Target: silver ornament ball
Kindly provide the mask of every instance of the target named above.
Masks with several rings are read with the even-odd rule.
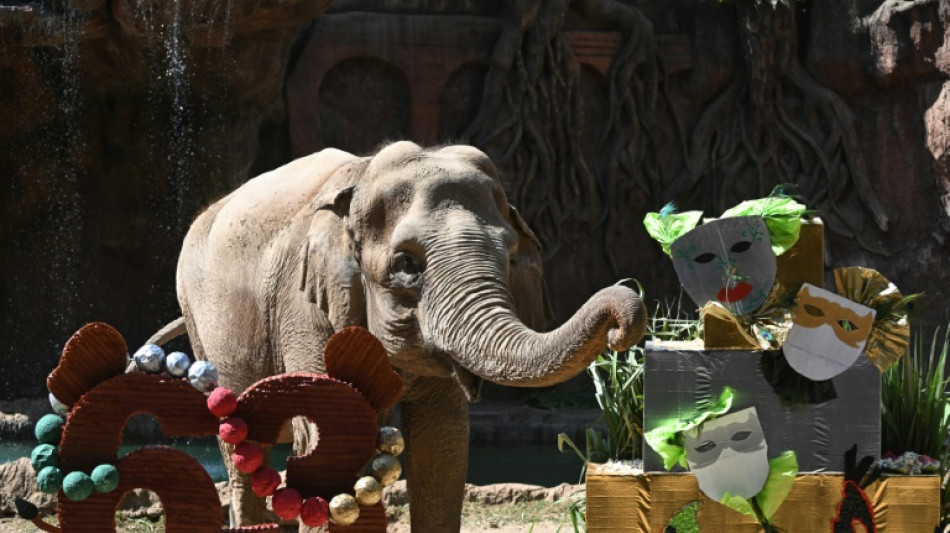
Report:
[[[190,358],[183,352],[176,351],[168,354],[165,360],[165,366],[168,373],[175,377],[183,377],[187,375],[191,364]]]
[[[190,366],[188,372],[188,378],[192,386],[201,392],[209,392],[217,386],[218,376],[218,372],[212,363],[205,361],[197,361]]]
[[[147,344],[138,349],[133,356],[136,365],[139,370],[149,373],[158,373],[162,371],[164,367],[165,354],[161,347],[151,344]]]
[[[49,401],[54,412],[59,415],[66,416],[69,411],[69,406],[67,406],[54,396],[51,391],[49,394]]]

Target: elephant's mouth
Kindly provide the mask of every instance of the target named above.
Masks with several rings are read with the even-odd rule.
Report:
[[[430,349],[410,352],[397,352],[398,356],[391,356],[391,361],[393,365],[411,374],[443,378],[450,377],[461,388],[469,402],[474,403],[480,401],[481,389],[483,379],[465,368],[455,360],[451,354],[431,346]]]

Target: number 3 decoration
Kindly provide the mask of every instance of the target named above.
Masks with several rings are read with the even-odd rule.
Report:
[[[73,500],[59,490],[57,513],[62,533],[115,531],[115,513],[124,493],[137,487],[154,491],[163,503],[167,533],[217,533],[222,531],[219,496],[213,482],[199,462],[180,450],[164,446],[148,446],[118,458],[123,429],[129,417],[145,411],[158,420],[166,437],[218,435],[220,420],[208,410],[207,396],[181,378],[147,373],[125,373],[127,346],[120,333],[104,323],[92,323],[79,330],[66,344],[59,364],[46,381],[52,395],[69,409],[58,446],[58,473],[94,472],[98,465],[115,465],[119,483],[109,493],[91,489],[88,498]],[[262,444],[275,444],[282,426],[293,417],[304,416],[319,427],[319,445],[303,456],[288,457],[286,483],[304,498],[319,497],[328,502],[336,495],[350,491],[365,465],[375,456],[377,445],[376,414],[394,404],[402,392],[403,382],[391,367],[383,346],[367,330],[353,327],[342,330],[330,339],[324,353],[326,373],[291,373],[266,378],[252,385],[238,397],[233,415],[247,422],[247,440]],[[359,518],[348,527],[331,521],[329,531],[337,533],[386,532],[386,512],[381,502],[359,508]],[[281,531],[276,524],[238,528],[224,531]],[[61,484],[67,486],[70,473]],[[34,451],[34,468],[38,460]]]

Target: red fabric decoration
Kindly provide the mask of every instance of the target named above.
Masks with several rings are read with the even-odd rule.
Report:
[[[237,445],[232,455],[232,460],[236,469],[243,473],[249,474],[260,468],[264,459],[264,455],[262,449],[257,444],[250,442],[243,442]]]
[[[272,503],[274,512],[283,520],[291,520],[300,515],[302,506],[302,498],[298,491],[292,488],[286,487],[276,491],[273,496]]]
[[[219,430],[218,434],[223,441],[230,444],[235,445],[241,444],[247,436],[248,432],[248,425],[244,420],[238,417],[231,416],[222,421],[219,426]]]
[[[229,388],[219,387],[212,391],[207,400],[207,405],[212,414],[219,417],[226,417],[231,415],[237,407],[237,397]]]
[[[263,467],[255,471],[252,476],[252,489],[255,494],[260,497],[264,497],[272,495],[280,485],[282,480],[279,473],[271,467]]]
[[[306,525],[310,527],[318,527],[324,525],[329,519],[329,505],[323,498],[316,496],[305,499],[300,512],[300,520]]]

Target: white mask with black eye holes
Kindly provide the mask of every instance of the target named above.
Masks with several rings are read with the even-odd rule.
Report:
[[[674,268],[685,291],[700,308],[710,301],[717,301],[736,315],[746,314],[756,310],[764,303],[774,284],[777,268],[776,257],[771,247],[771,241],[764,220],[756,215],[714,220],[694,228],[673,242],[670,247]]]
[[[863,352],[873,326],[874,310],[831,292],[806,283],[799,292],[795,309],[792,327],[782,350],[790,366],[798,373],[810,379],[817,381],[830,379],[850,368]]]
[[[719,502],[725,493],[750,499],[762,490],[768,477],[769,467],[765,437],[754,406],[709,421],[684,433],[687,463],[694,474],[703,493],[712,500]]]

